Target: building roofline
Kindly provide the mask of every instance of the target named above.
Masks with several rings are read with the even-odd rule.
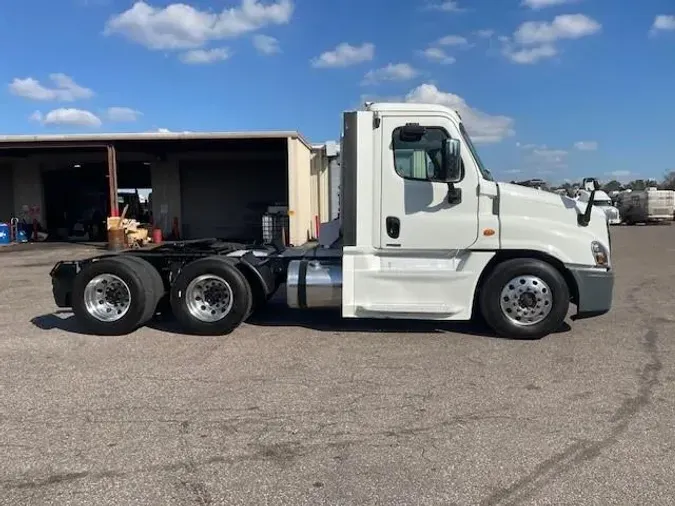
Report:
[[[66,144],[70,143],[79,144],[83,143],[102,144],[119,141],[155,141],[202,140],[257,139],[297,139],[305,145],[308,149],[312,149],[312,144],[308,141],[297,131],[256,131],[252,132],[154,132],[120,133],[70,134],[24,135],[0,135],[0,149],[8,147],[33,147],[37,144]]]

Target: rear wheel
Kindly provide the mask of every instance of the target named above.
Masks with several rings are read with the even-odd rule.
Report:
[[[177,319],[188,332],[200,335],[221,335],[228,334],[241,324],[251,311],[253,304],[251,287],[242,273],[227,259],[216,257],[210,257],[194,261],[187,265],[177,277],[171,289],[171,307]]]
[[[118,257],[110,257],[88,263],[74,279],[72,297],[72,308],[77,319],[88,332],[99,335],[124,335],[132,332],[145,323],[151,314],[151,309],[155,303],[155,294],[147,275],[137,263],[122,260]]]
[[[538,339],[558,330],[563,323],[569,309],[570,297],[569,287],[560,272],[549,264],[537,259],[523,258],[510,260],[498,264],[483,284],[480,293],[480,310],[487,324],[500,336],[518,339]]]
[[[143,317],[142,323],[145,323],[153,318],[158,308],[158,304],[165,294],[165,290],[164,283],[159,273],[155,267],[146,260],[138,256],[129,254],[120,254],[117,258],[121,261],[137,265],[148,286],[151,286],[153,294],[152,302],[148,304],[147,310]]]

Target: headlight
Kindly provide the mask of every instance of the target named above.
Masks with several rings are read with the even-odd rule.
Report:
[[[592,253],[597,267],[604,267],[608,268],[610,264],[609,263],[609,254],[607,250],[601,243],[597,241],[593,241],[591,245]]]

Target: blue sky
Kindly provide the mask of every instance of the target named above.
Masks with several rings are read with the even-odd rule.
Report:
[[[1,7],[0,38],[6,48],[0,69],[4,89],[0,95],[0,134],[173,130],[298,130],[315,143],[340,137],[341,111],[359,106],[362,101],[379,99],[440,102],[459,108],[488,166],[502,179],[541,177],[554,181],[575,180],[591,174],[603,180],[661,176],[666,170],[675,170],[675,152],[672,139],[675,114],[675,2],[671,0],[423,0],[342,0],[338,2],[311,0],[188,0],[178,5],[169,1],[93,0],[24,0]]]

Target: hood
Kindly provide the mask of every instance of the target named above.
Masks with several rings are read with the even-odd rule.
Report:
[[[499,207],[501,247],[505,249],[528,249],[541,251],[551,255],[563,262],[581,265],[594,265],[594,259],[592,255],[591,245],[594,240],[599,240],[608,247],[608,218],[600,207],[592,206],[590,224],[586,227],[579,226],[577,216],[584,213],[588,205],[566,196],[513,184],[499,182]]]
[[[502,193],[506,193],[515,198],[521,198],[526,201],[539,203],[559,207],[562,205],[565,208],[571,209],[577,207],[577,201],[567,196],[514,184],[500,182],[498,184]]]
[[[554,207],[559,209],[564,208],[564,209],[573,210],[578,214],[582,214],[586,211],[587,204],[576,199],[567,196],[514,184],[498,182],[502,194],[507,194],[511,197],[517,199],[521,199],[525,202],[530,202]],[[605,212],[600,208],[594,208],[591,216],[605,217]]]

